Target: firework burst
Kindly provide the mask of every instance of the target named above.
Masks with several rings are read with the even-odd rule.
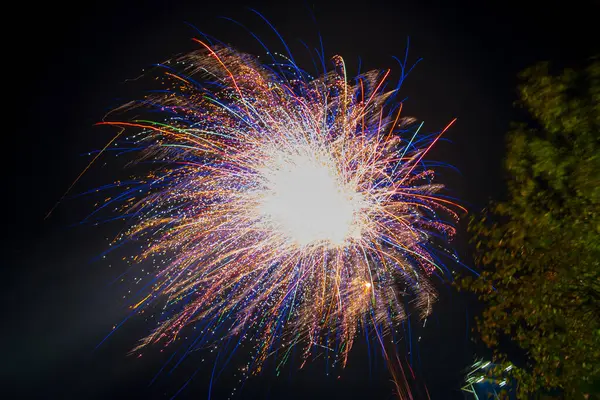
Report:
[[[389,72],[367,72],[349,82],[342,57],[334,57],[334,69],[314,79],[288,59],[270,65],[226,47],[210,46],[198,40],[199,50],[160,66],[163,88],[114,111],[100,124],[117,126],[129,133],[128,142],[141,151],[140,160],[158,162],[159,166],[109,202],[120,202],[119,210],[132,223],[116,241],[137,241],[143,245],[136,262],[158,257],[166,261],[133,309],[140,311],[160,302],[166,311],[153,332],[141,341],[135,351],[153,343],[172,343],[186,326],[201,323],[203,336],[236,337],[257,342],[251,368],[257,369],[282,346],[279,356],[284,362],[293,346],[301,347],[305,361],[318,346],[335,348],[340,364],[344,365],[358,330],[362,328],[382,336],[407,315],[406,298],[410,298],[423,317],[429,314],[436,296],[427,278],[438,266],[432,249],[436,236],[444,242],[452,237],[459,207],[438,193],[443,186],[432,183],[433,171],[426,168],[422,159],[453,121],[440,133],[423,138],[418,135],[421,125],[401,115],[402,105],[393,101],[397,90],[384,91]],[[143,110],[153,118],[112,118],[120,113],[143,114]]]

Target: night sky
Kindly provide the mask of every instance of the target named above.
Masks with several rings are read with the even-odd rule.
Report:
[[[92,126],[110,109],[142,93],[124,81],[139,76],[142,69],[197,47],[190,39],[196,34],[187,23],[244,51],[257,53],[261,50],[248,33],[219,17],[228,16],[246,25],[276,51],[282,49],[277,37],[248,7],[259,9],[284,36],[300,65],[309,68],[313,64],[298,39],[318,47],[317,30],[307,9],[314,11],[328,58],[338,53],[344,57],[351,75],[357,71],[359,56],[364,70],[398,68],[391,56],[402,56],[409,35],[411,59],[423,58],[404,85],[405,113],[424,121],[429,131],[439,130],[454,117],[459,117],[444,141],[429,156],[453,165],[461,172],[442,170],[439,177],[473,212],[503,194],[502,161],[505,134],[511,120],[520,117],[512,104],[516,99],[516,73],[537,61],[552,60],[560,66],[574,65],[598,51],[597,19],[600,9],[595,1],[544,2],[459,2],[441,7],[426,1],[408,1],[325,4],[297,1],[248,2],[152,1],[97,2],[93,5],[70,5],[51,2],[36,6],[23,2],[4,18],[15,26],[5,36],[4,100],[15,107],[2,117],[17,124],[15,128],[4,127],[3,162],[3,255],[2,382],[3,398],[83,399],[88,398],[171,398],[196,370],[195,377],[177,398],[206,398],[212,365],[201,351],[193,354],[172,373],[147,386],[170,354],[151,350],[139,360],[126,354],[152,325],[140,318],[129,321],[97,350],[93,349],[128,312],[121,299],[124,286],[109,284],[126,266],[95,261],[121,225],[83,226],[77,224],[94,206],[84,199],[66,199],[46,221],[44,217],[88,162],[85,152],[103,147],[113,131]],[[477,304],[438,281],[439,300],[425,329],[413,327],[413,366],[421,387],[426,384],[432,399],[459,399],[464,370],[483,350],[469,338]],[[239,398],[298,399],[364,398],[391,399],[393,386],[380,356],[369,364],[364,340],[358,339],[346,370],[327,376],[322,362],[309,365],[300,371],[287,370],[276,379],[271,370],[247,382]],[[113,180],[112,169],[99,164],[73,189],[75,194]],[[232,367],[215,383],[212,399],[225,399],[238,384]],[[467,264],[471,265],[463,229],[455,245]],[[422,398],[425,392],[416,389],[415,398]]]

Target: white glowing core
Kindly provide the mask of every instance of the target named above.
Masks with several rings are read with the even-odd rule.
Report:
[[[267,188],[260,204],[260,213],[290,239],[302,246],[325,241],[328,245],[337,246],[341,245],[347,240],[360,237],[361,231],[359,211],[364,207],[364,197],[349,184],[343,182],[331,158],[311,155],[297,155],[273,158],[273,164],[263,172]]]

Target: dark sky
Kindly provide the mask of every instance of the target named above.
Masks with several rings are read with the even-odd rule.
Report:
[[[2,381],[2,392],[22,398],[170,398],[200,365],[204,354],[194,354],[176,371],[148,388],[148,384],[169,354],[148,354],[143,360],[125,356],[127,352],[150,326],[140,319],[129,322],[95,352],[94,348],[127,311],[119,300],[123,287],[108,284],[124,267],[91,260],[107,248],[106,238],[117,233],[119,226],[74,226],[94,205],[81,199],[64,201],[49,220],[42,219],[86,164],[81,154],[103,146],[111,134],[92,125],[121,100],[136,94],[123,82],[151,64],[195,48],[187,21],[205,32],[246,51],[259,50],[248,34],[218,16],[229,16],[247,25],[275,49],[281,48],[275,36],[246,6],[258,9],[279,29],[296,55],[304,52],[298,38],[318,47],[317,33],[304,2],[253,2],[149,1],[54,3],[34,5],[23,1],[4,19],[14,27],[5,36],[4,86],[9,84],[4,101],[16,106],[4,119],[18,124],[15,128],[4,127],[4,169],[3,280]],[[391,56],[402,56],[407,36],[411,36],[411,56],[424,58],[406,82],[407,113],[425,121],[430,130],[438,130],[455,116],[460,119],[447,136],[453,143],[442,143],[431,155],[458,167],[460,174],[444,171],[440,177],[474,212],[491,197],[503,195],[501,165],[506,127],[516,114],[513,108],[517,72],[537,61],[551,60],[563,66],[576,63],[598,51],[597,18],[600,10],[594,1],[448,2],[443,7],[426,1],[367,1],[359,3],[309,4],[316,16],[328,57],[340,53],[354,72],[360,56],[364,69],[398,68]],[[475,305],[440,282],[440,300],[426,329],[413,329],[413,340],[423,337],[413,351],[417,379],[427,387],[433,399],[463,398],[459,390],[463,369],[472,361],[475,345],[467,338]],[[326,375],[322,363],[275,378],[269,373],[248,382],[241,398],[359,398],[390,399],[393,387],[381,359],[374,361],[369,372],[364,341],[358,340],[347,368],[339,377]],[[199,369],[196,377],[177,398],[207,398],[210,365]],[[92,170],[75,189],[75,193],[111,181],[110,167]],[[226,371],[213,390],[213,398],[222,399],[238,384]],[[310,68],[310,59],[297,55],[297,62]]]

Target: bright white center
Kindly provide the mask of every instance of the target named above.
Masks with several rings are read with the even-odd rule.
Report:
[[[363,197],[348,185],[342,182],[332,161],[327,157],[297,156],[278,157],[274,162],[263,174],[266,180],[267,190],[260,204],[260,213],[292,240],[302,246],[316,242],[324,241],[333,246],[339,246],[349,239],[360,237],[361,232],[358,214],[364,203]]]

